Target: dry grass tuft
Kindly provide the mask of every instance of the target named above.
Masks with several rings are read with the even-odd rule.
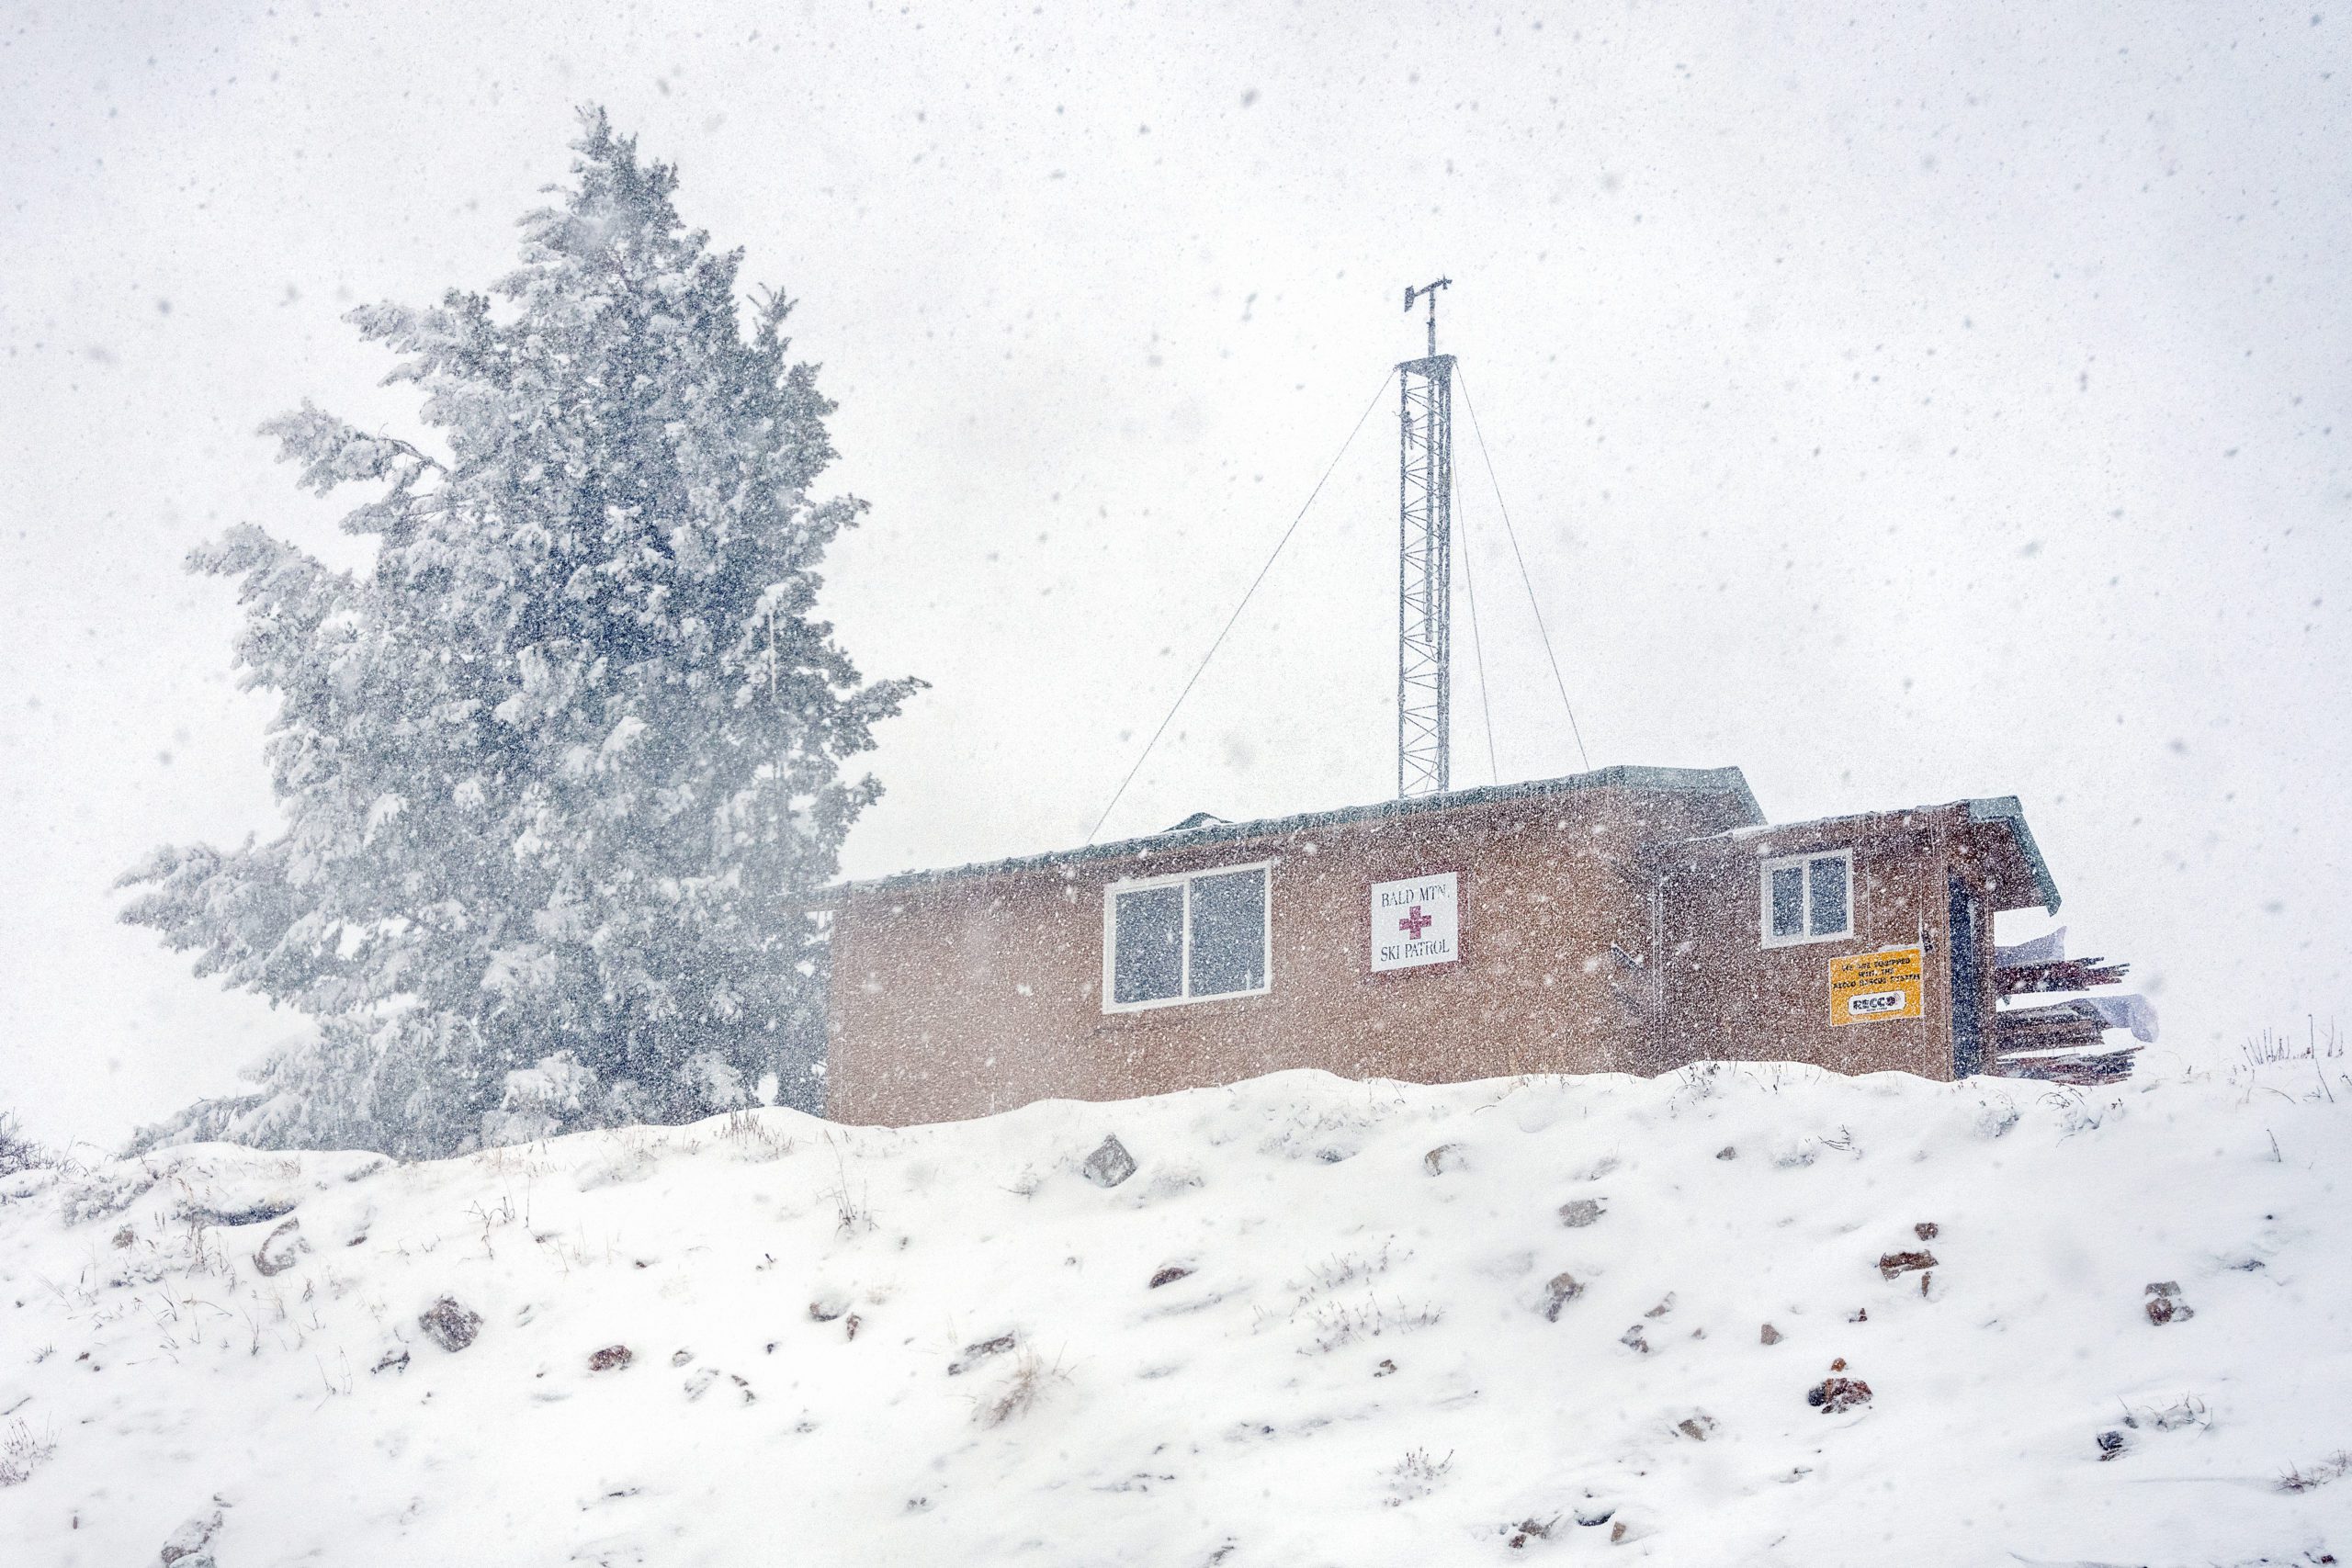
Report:
[[[2342,1479],[2352,1472],[2352,1450],[2337,1450],[2307,1471],[2291,1466],[2284,1472],[2278,1483],[2278,1491],[2293,1494],[2308,1492]]]
[[[5,1436],[0,1436],[0,1487],[17,1485],[28,1480],[35,1468],[55,1454],[55,1442],[47,1437],[37,1437],[28,1423],[20,1418],[12,1423]]]
[[[1035,1351],[1023,1348],[1009,1367],[1004,1382],[991,1393],[976,1402],[975,1418],[985,1427],[999,1427],[1035,1408],[1052,1385],[1070,1382],[1057,1361],[1048,1366]]]
[[[1398,1506],[1432,1493],[1450,1471],[1454,1457],[1451,1451],[1442,1460],[1432,1460],[1426,1449],[1417,1448],[1408,1451],[1388,1472],[1386,1506]]]

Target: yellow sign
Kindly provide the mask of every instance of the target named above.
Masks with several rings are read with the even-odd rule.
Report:
[[[1892,1019],[1917,1019],[1924,1016],[1924,952],[1920,946],[1907,946],[1829,960],[1830,1020],[1833,1025]]]

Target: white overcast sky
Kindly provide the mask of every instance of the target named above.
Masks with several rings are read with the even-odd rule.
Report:
[[[2017,793],[2064,888],[2075,951],[2132,958],[2166,1018],[2165,1052],[2220,1064],[2259,1030],[2349,1024],[2352,429],[2352,14],[2309,5],[1554,6],[106,5],[0,6],[0,1096],[44,1136],[111,1139],[233,1077],[298,1021],[218,988],[114,916],[110,879],[155,843],[271,832],[259,699],[231,680],[232,589],[180,571],[188,547],[248,518],[348,560],[333,504],[297,496],[254,426],[303,398],[396,430],[410,412],[338,316],[353,303],[485,286],[514,261],[514,220],[565,168],[573,105],[594,99],[682,172],[684,212],[801,300],[797,342],[840,400],[832,480],[874,506],[831,562],[829,606],[865,671],[930,679],[872,761],[890,793],[851,838],[858,874],[1076,844],[1393,362],[1419,351],[1401,288],[1444,271],[1443,346],[1459,355],[1596,763],[1741,764],[1775,820]],[[1139,833],[1204,808],[1235,818],[1371,801],[1393,790],[1395,423],[1384,403],[1107,830]],[[1464,440],[1464,503],[1502,776],[1548,777],[1577,767],[1473,445]],[[1490,776],[1462,621],[1456,782]]]

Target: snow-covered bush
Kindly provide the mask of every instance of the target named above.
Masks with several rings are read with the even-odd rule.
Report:
[[[843,833],[880,787],[841,773],[919,682],[865,682],[814,612],[822,553],[865,503],[809,492],[832,457],[814,367],[789,360],[783,296],[738,299],[739,260],[680,224],[672,166],[645,163],[591,110],[560,199],[526,218],[522,266],[490,295],[452,291],[435,307],[366,306],[348,319],[401,357],[390,378],[417,387],[424,433],[413,441],[363,430],[308,404],[266,426],[307,490],[376,487],[342,525],[378,547],[368,568],[343,572],[250,525],[193,555],[194,570],[237,580],[246,621],[235,652],[244,684],[277,697],[267,751],[286,832],[235,849],[164,848],[123,878],[141,892],[124,912],[212,974],[317,1019],[316,1039],[264,1062],[254,1092],[203,1103],[141,1134],[144,1145],[210,1136],[275,1146],[345,1145],[423,1155],[627,1120],[680,1122],[746,1103],[745,1085],[775,1082],[779,1100],[813,1109],[819,1097],[824,952],[818,930],[784,897],[831,876]],[[582,1076],[551,1096],[512,1077],[560,1058]]]
[[[568,1050],[543,1059],[530,1067],[507,1072],[499,1108],[484,1114],[482,1142],[489,1146],[523,1143],[560,1134],[567,1124],[577,1124],[599,1100],[596,1074],[582,1066]]]
[[[119,1162],[89,1172],[64,1187],[60,1202],[60,1215],[69,1226],[107,1217],[123,1211],[153,1188],[156,1177],[135,1163]]]
[[[53,1164],[55,1159],[43,1148],[23,1134],[15,1115],[11,1112],[0,1111],[0,1178],[6,1178]]]

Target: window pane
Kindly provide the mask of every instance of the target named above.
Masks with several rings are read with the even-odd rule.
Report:
[[[1793,938],[1804,934],[1804,873],[1802,866],[1774,868],[1770,874],[1770,932],[1775,939]]]
[[[1264,986],[1266,971],[1264,946],[1265,872],[1261,870],[1201,877],[1192,883],[1192,939],[1189,994],[1199,997],[1258,990]]]
[[[1841,857],[1821,857],[1808,862],[1811,877],[1810,909],[1810,934],[1815,936],[1839,935],[1849,929],[1848,863]]]
[[[1183,887],[1174,885],[1116,895],[1114,904],[1114,1000],[1122,1004],[1170,998],[1182,995],[1182,929]]]

